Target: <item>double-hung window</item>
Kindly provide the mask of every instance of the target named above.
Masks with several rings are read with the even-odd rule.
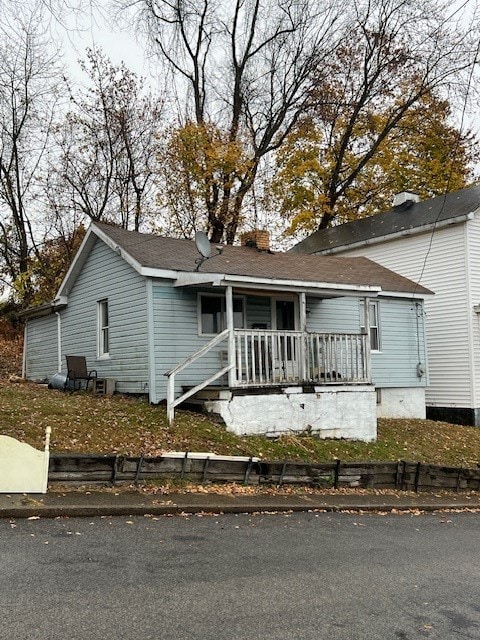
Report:
[[[98,326],[97,334],[98,348],[98,357],[107,357],[109,354],[109,320],[108,299],[104,299],[97,302]]]
[[[379,300],[370,301],[369,305],[370,321],[370,347],[372,351],[380,351],[381,347],[380,334],[379,309]],[[365,321],[365,305],[364,301],[360,301],[360,322],[362,331],[366,330],[365,329],[364,325]]]
[[[198,303],[199,309],[199,335],[212,335],[220,333],[227,327],[226,318],[226,301],[224,296],[213,294],[199,294],[199,299]],[[245,305],[243,297],[233,297],[233,306],[234,328],[244,328]]]

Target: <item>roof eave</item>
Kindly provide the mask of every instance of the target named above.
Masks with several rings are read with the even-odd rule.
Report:
[[[373,237],[350,243],[346,243],[328,248],[314,250],[309,253],[316,254],[329,255],[348,250],[356,249],[364,246],[368,246],[396,240],[405,237],[422,234],[450,226],[460,224],[464,222],[473,220],[479,209],[472,212],[425,225],[413,227],[392,233]]]
[[[330,297],[336,296],[341,297],[365,295],[376,297],[382,292],[382,287],[378,285],[362,285],[293,280],[254,277],[228,274],[209,273],[179,273],[177,278],[174,282],[175,287],[207,285],[212,286],[239,286],[243,289],[278,291],[293,291],[298,293],[303,292],[315,295],[324,295]],[[396,292],[397,297],[411,297],[413,292]],[[154,274],[152,269],[151,276],[162,277],[161,273]]]
[[[18,317],[27,320],[35,318],[45,317],[52,314],[57,313],[63,309],[67,306],[67,302],[65,298],[56,298],[55,300],[33,307],[28,308],[18,313]]]
[[[420,291],[416,290],[408,292],[400,292],[396,291],[382,290],[382,292],[378,295],[382,297],[401,298],[407,298],[411,300],[417,299],[422,300],[427,298],[431,298],[436,294],[433,292],[428,290],[426,291],[424,290]]]

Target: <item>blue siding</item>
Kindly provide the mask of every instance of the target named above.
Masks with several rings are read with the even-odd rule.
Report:
[[[313,332],[333,333],[338,332],[352,333],[359,332],[360,328],[359,321],[359,304],[358,299],[345,297],[341,298],[322,299],[307,297],[307,308],[309,312],[307,316],[307,330]]]
[[[419,362],[426,363],[426,353],[424,341],[424,324],[423,304],[419,303],[421,308],[417,311],[416,303],[408,300],[380,298],[379,302],[381,351],[372,353],[372,375],[374,384],[378,387],[426,387],[426,376],[421,379],[417,376],[417,366]]]
[[[198,336],[198,288],[174,288],[169,280],[147,280],[101,241],[97,240],[69,295],[68,306],[61,313],[62,368],[65,372],[65,354],[85,355],[89,369],[97,369],[99,376],[115,378],[119,392],[145,393],[153,386],[151,400],[158,402],[166,397],[166,379],[164,373],[194,353],[210,340],[212,336]],[[380,299],[381,352],[372,354],[373,380],[378,387],[400,387],[425,386],[425,379],[421,380],[415,375],[418,361],[425,362],[423,338],[423,315],[417,318],[415,305],[408,300]],[[307,329],[316,332],[360,332],[359,298],[343,298],[321,299],[308,296]],[[58,369],[57,352],[56,315],[29,321],[31,331],[27,335],[27,375],[31,378],[48,378]],[[200,383],[225,365],[226,340],[177,376],[177,394],[183,385]],[[263,324],[271,329],[271,299],[267,296],[247,295],[246,299],[246,325],[249,329],[255,324]],[[108,298],[109,312],[109,358],[97,358],[97,302]],[[148,298],[151,305],[151,316],[147,318]],[[155,372],[149,379],[149,361]]]
[[[265,324],[267,329],[271,329],[271,298],[267,297],[253,296],[246,296],[247,316],[247,328],[252,328],[254,324]]]
[[[425,364],[426,360],[424,338],[424,327],[423,304],[420,302],[420,312],[417,320],[417,308],[412,301],[399,298],[379,298],[381,351],[372,353],[372,382],[378,387],[426,387],[426,377],[417,378],[417,365],[419,361]],[[308,331],[319,332],[359,332],[362,323],[360,319],[360,300],[355,298],[321,299],[307,298],[307,307],[310,312],[307,318]]]
[[[193,354],[210,341],[213,336],[198,336],[197,302],[198,298],[197,290],[189,288],[175,288],[165,281],[153,281],[153,288],[154,357],[156,370],[156,401],[160,401],[166,397],[167,378],[163,374]],[[188,367],[176,376],[176,395],[180,392],[183,385],[194,385],[203,381],[221,368],[227,348],[227,340]]]
[[[45,382],[50,380],[53,375],[58,371],[58,343],[57,316],[53,314],[45,317],[35,318],[28,321],[26,327],[25,345],[24,347],[26,355],[25,370],[26,379]]]
[[[116,391],[134,393],[144,393],[148,391],[148,354],[146,300],[146,280],[113,251],[101,241],[97,240],[84,266],[69,295],[67,308],[62,312],[62,365],[65,369],[65,354],[86,355],[88,369],[97,369],[99,377],[113,377],[117,382]],[[108,298],[109,314],[109,359],[97,358],[97,301]]]
[[[417,378],[417,365],[419,361],[425,362],[425,346],[423,340],[423,314],[419,315],[417,328],[416,308],[412,302],[404,299],[383,298],[379,300],[380,308],[381,352],[372,353],[372,369],[373,383],[378,387],[424,387],[427,380]],[[197,300],[198,290],[173,288],[166,282],[156,282],[153,288],[155,357],[157,372],[157,401],[166,397],[166,380],[163,373],[194,353],[212,338],[198,335]],[[342,298],[322,299],[307,297],[307,329],[313,332],[360,332],[360,300],[356,298]],[[227,346],[225,342],[187,368],[177,376],[176,393],[180,392],[182,385],[193,385],[201,382],[219,369]],[[253,324],[262,323],[271,328],[271,300],[267,297],[247,296],[247,327],[251,328]]]

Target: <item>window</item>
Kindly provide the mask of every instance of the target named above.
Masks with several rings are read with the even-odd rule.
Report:
[[[108,301],[106,299],[98,302],[98,357],[104,357],[109,355],[109,324]]]
[[[372,351],[379,351],[381,347],[380,342],[379,310],[379,301],[370,301],[369,310],[370,308],[370,346]],[[365,328],[364,323],[365,305],[364,301],[360,301],[360,321],[362,332]]]
[[[224,296],[200,294],[199,298],[200,318],[199,334],[218,334],[226,328],[226,301]],[[234,297],[233,304],[234,328],[242,328],[245,326],[244,319],[244,298]]]

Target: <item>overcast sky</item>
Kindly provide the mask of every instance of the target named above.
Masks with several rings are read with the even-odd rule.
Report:
[[[139,75],[147,77],[154,82],[150,72],[145,48],[137,41],[133,33],[133,28],[119,28],[106,8],[102,11],[92,8],[88,13],[78,14],[73,12],[60,21],[55,21],[52,25],[52,36],[61,44],[63,51],[68,74],[74,81],[80,81],[83,77],[78,63],[78,59],[84,59],[86,48],[96,46],[101,47],[113,63],[117,64],[123,61],[127,67]],[[98,0],[98,4],[108,5],[108,0]]]
[[[100,46],[113,63],[117,64],[123,61],[129,69],[146,78],[153,88],[158,89],[158,81],[155,77],[155,64],[149,63],[145,44],[135,37],[133,25],[128,26],[128,20],[123,20],[127,25],[122,29],[111,13],[111,0],[96,0],[90,6],[90,11],[84,10],[82,14],[73,12],[63,17],[62,24],[55,22],[51,25],[54,38],[60,42],[63,49],[67,73],[71,80],[78,82],[82,81],[83,76],[78,63],[79,58],[85,59],[86,47]],[[480,137],[480,112],[470,113],[465,114],[463,129],[471,128],[476,136]],[[451,14],[457,9],[473,11],[479,0],[454,0],[451,4]],[[84,8],[90,4],[80,0],[76,0]]]

